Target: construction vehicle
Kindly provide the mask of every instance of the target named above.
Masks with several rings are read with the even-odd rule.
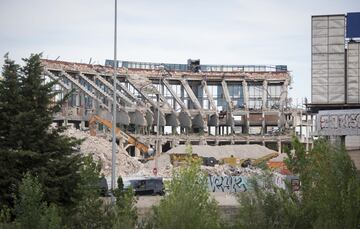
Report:
[[[244,160],[244,159],[237,158],[232,155],[231,156],[231,157],[222,158],[221,161],[220,159],[221,164],[227,164],[233,166],[240,166]]]
[[[280,154],[273,152],[275,153],[271,153],[257,159],[255,159],[251,160],[251,165],[255,166],[260,164],[264,162],[266,162],[273,158],[277,157]]]
[[[121,138],[125,139],[128,143],[130,145],[132,145],[139,149],[144,158],[140,161],[145,161],[152,160],[154,155],[150,155],[152,151],[150,147],[143,143],[133,136],[124,132],[120,128],[116,127],[115,131],[115,135],[117,138]],[[99,123],[105,126],[109,129],[111,130],[112,128],[112,122],[101,117],[97,115],[93,115],[89,120],[90,135],[92,136],[96,136],[96,123]]]
[[[181,153],[171,153],[170,156],[170,160],[172,165],[177,166],[182,164],[186,164],[189,160],[193,161],[194,162],[202,162],[202,158],[200,157],[196,154],[190,154],[192,155]],[[190,159],[189,158],[190,155]]]
[[[249,165],[256,166],[273,158],[278,156],[278,153],[271,153],[257,159],[248,158],[246,159],[242,159],[235,157],[232,154],[231,157],[223,158],[220,160],[222,164],[227,164],[233,166],[237,166],[248,167]]]

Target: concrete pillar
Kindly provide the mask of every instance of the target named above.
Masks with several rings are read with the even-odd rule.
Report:
[[[268,84],[267,80],[264,80],[263,85],[262,103],[262,108],[263,112],[265,110],[267,110],[267,105],[268,89]]]
[[[136,146],[135,149],[135,157],[139,158],[140,157],[141,157],[140,151]]]
[[[245,110],[248,110],[249,108],[249,102],[248,87],[247,83],[244,79],[242,82],[243,90],[244,100]]]
[[[249,120],[250,115],[248,111],[246,114],[246,124],[245,129],[246,127],[245,133],[248,134],[249,134],[250,121]]]
[[[265,117],[265,113],[266,112],[262,111],[262,127],[261,134],[264,135],[266,131]]]
[[[282,152],[282,146],[281,139],[279,139],[277,143],[278,145],[278,153],[281,154]]]
[[[155,155],[160,156],[162,152],[162,141],[160,138],[158,142],[157,141],[158,146],[157,150],[158,148],[158,152],[155,153],[157,154]]]
[[[80,129],[83,130],[85,129],[85,122],[83,119],[80,124]]]

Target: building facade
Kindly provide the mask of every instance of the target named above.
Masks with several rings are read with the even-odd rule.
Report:
[[[281,145],[291,142],[294,112],[289,106],[288,93],[291,77],[285,65],[270,66],[236,65],[201,65],[199,60],[194,61],[189,60],[187,64],[169,64],[149,63],[118,61],[117,80],[117,125],[150,145],[154,145],[156,140],[157,122],[159,122],[162,145],[165,151],[175,145],[188,143],[216,145],[227,144],[261,144],[281,151]],[[42,63],[44,67],[44,74],[47,78],[58,81],[58,86],[54,89],[59,91],[58,100],[67,93],[73,91],[62,111],[54,117],[54,121],[59,123],[70,122],[82,127],[86,127],[88,121],[92,115],[98,115],[111,121],[111,112],[113,93],[113,61],[106,61],[106,66],[83,64],[43,59]]]

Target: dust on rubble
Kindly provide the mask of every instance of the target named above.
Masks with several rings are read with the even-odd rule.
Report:
[[[127,151],[118,146],[118,152],[116,155],[116,175],[124,177],[141,176],[154,176],[153,169],[157,162],[157,175],[163,177],[171,177],[174,169],[177,169],[171,163],[169,154],[164,153],[157,158],[157,160],[151,160],[143,164],[135,158],[130,156]],[[102,167],[102,174],[106,177],[111,176],[111,166],[112,142],[104,136],[91,136],[89,132],[76,129],[72,127],[68,127],[64,132],[66,136],[84,140],[80,146],[80,152],[85,155],[92,155],[93,159],[101,163]],[[246,176],[256,173],[261,173],[261,169],[251,168],[239,168],[224,164],[225,165],[205,166],[201,166],[201,170],[206,174],[214,176],[235,176],[239,175]]]
[[[63,134],[69,137],[74,137],[78,139],[85,139],[80,146],[80,152],[86,155],[92,155],[93,159],[101,163],[102,167],[102,172],[106,178],[111,175],[111,166],[112,146],[112,142],[104,137],[98,136],[91,136],[89,132],[76,129],[72,127],[68,127]],[[131,157],[127,152],[127,151],[119,147],[118,148],[118,152],[116,155],[116,175],[124,177],[125,176],[153,176],[154,160],[148,162],[144,164],[140,162],[135,158]],[[170,177],[172,172],[172,166],[168,155],[161,155],[158,159],[158,176]]]

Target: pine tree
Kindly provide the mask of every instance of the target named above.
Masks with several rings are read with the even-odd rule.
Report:
[[[73,139],[61,135],[61,129],[55,129],[50,127],[54,113],[59,110],[62,102],[53,103],[54,94],[52,88],[56,82],[46,83],[42,75],[42,68],[39,53],[27,59],[23,59],[26,65],[19,69],[17,65],[12,61],[6,59],[3,73],[4,79],[0,85],[0,100],[1,108],[0,113],[2,120],[6,120],[6,123],[2,122],[0,128],[2,131],[0,137],[0,146],[1,150],[0,155],[0,189],[1,199],[8,205],[12,204],[9,195],[16,190],[22,175],[26,172],[36,175],[43,188],[45,200],[50,203],[55,203],[62,206],[71,206],[78,197],[75,191],[81,178],[78,172],[81,161],[81,156],[77,154],[75,148],[81,141]],[[5,185],[12,184],[11,190]]]
[[[9,59],[7,53],[5,56],[5,61],[2,74],[3,78],[0,82],[0,157],[0,201],[1,205],[13,206],[13,202],[12,193],[16,191],[18,185],[25,170],[23,164],[27,159],[23,157],[27,154],[16,147],[17,139],[16,123],[14,117],[18,114],[21,107],[20,87],[19,78],[19,66]]]
[[[20,97],[19,70],[19,66],[12,61],[8,57],[8,53],[4,56],[5,58],[5,62],[3,68],[3,78],[0,82],[0,136],[0,148],[3,149],[13,145],[16,140],[16,132],[11,128],[14,122],[13,118],[18,112],[20,104]]]

